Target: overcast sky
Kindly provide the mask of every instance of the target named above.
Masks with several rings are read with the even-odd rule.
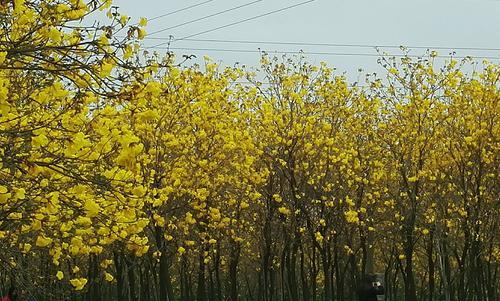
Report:
[[[402,45],[424,47],[447,47],[451,49],[439,49],[439,55],[446,55],[455,48],[458,56],[469,55],[500,58],[500,0],[316,0],[288,9],[287,7],[305,2],[305,0],[169,0],[115,0],[114,4],[120,7],[120,11],[136,20],[140,17],[152,18],[173,12],[173,14],[152,20],[148,24],[147,31],[153,34],[148,38],[167,39],[171,36],[176,39],[192,36],[187,40],[175,41],[169,46],[178,54],[194,54],[201,58],[206,54],[222,64],[233,65],[236,61],[249,66],[257,66],[259,57],[258,50],[296,52],[302,50],[306,53],[310,61],[314,63],[324,61],[342,71],[346,71],[352,75],[359,67],[368,71],[376,69],[376,57],[366,56],[377,54],[373,47],[318,45],[303,45],[309,44]],[[283,11],[216,30],[210,30],[281,9]],[[229,42],[225,41],[281,42],[305,43],[302,45],[257,43],[253,44]],[[166,41],[148,39],[143,42],[147,46],[153,46]],[[228,11],[196,22],[188,22],[224,11]],[[390,53],[401,53],[398,49],[380,48]],[[422,54],[426,49],[412,49],[411,53]],[[487,48],[490,50],[456,49],[457,48]],[[164,52],[161,45],[156,51]],[[500,59],[490,59],[499,63]]]

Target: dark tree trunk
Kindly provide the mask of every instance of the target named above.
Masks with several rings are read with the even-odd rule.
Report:
[[[311,300],[307,276],[308,276],[308,274],[306,270],[306,264],[305,259],[304,248],[302,244],[300,247],[300,270],[302,289],[302,300]]]
[[[134,260],[131,258],[127,258],[127,270],[129,289],[129,300],[132,301],[136,301],[138,300],[136,288],[136,277],[134,264]]]
[[[231,247],[230,259],[229,266],[229,300],[234,301],[238,301],[238,267],[239,259],[241,251],[241,246],[237,243],[233,243]]]
[[[324,288],[323,286],[324,300],[327,301],[331,301],[333,300],[332,287],[331,278],[329,277],[330,273],[330,268],[331,264],[329,258],[327,248],[324,248],[321,252],[322,265],[323,269],[324,279]]]
[[[435,264],[433,255],[434,253],[433,246],[434,236],[433,231],[431,231],[427,247],[428,265],[429,280],[428,283],[429,297],[429,301],[433,301],[434,297],[435,285]]]
[[[405,301],[417,301],[415,278],[413,267],[414,246],[415,242],[414,237],[414,231],[416,216],[416,196],[418,193],[418,180],[412,191],[412,195],[410,199],[411,205],[410,203],[411,208],[409,210],[406,215],[405,222],[403,226],[403,238],[402,236],[404,253],[406,260],[404,270],[404,289]]]
[[[215,284],[215,300],[217,301],[221,301],[222,299],[222,285],[220,275],[220,269],[221,260],[220,255],[221,251],[220,246],[220,242],[217,242],[216,249],[216,253],[214,259],[214,264]]]
[[[205,265],[204,260],[203,251],[200,251],[199,258],[198,275],[196,300],[199,301],[206,301],[207,296],[206,292],[205,273]]]
[[[87,300],[96,301],[100,301],[101,299],[100,287],[99,284],[100,282],[98,278],[99,276],[99,272],[98,259],[96,255],[91,254],[89,257],[89,263],[88,278],[90,285],[89,289],[87,293]]]
[[[262,281],[262,285],[261,292],[264,301],[271,301],[273,292],[273,287],[271,277],[272,270],[271,269],[272,260],[271,257],[271,242],[270,233],[268,233],[268,230],[264,230],[265,231],[264,235],[265,237],[261,265]],[[267,227],[263,228],[267,229]]]
[[[339,259],[339,254],[338,245],[336,241],[336,238],[334,238],[333,253],[334,251],[333,258],[333,267],[335,275],[335,279],[337,296],[338,301],[342,301],[345,299],[344,290],[344,275],[341,271],[341,265]]]
[[[181,301],[190,301],[190,290],[189,288],[190,284],[189,277],[187,273],[188,265],[187,260],[185,256],[184,255],[181,259],[180,272],[180,281],[181,297]]]
[[[287,275],[286,280],[287,278],[287,284],[289,295],[290,301],[298,301],[298,285],[296,273],[297,261],[297,253],[300,242],[298,240],[297,235],[296,235],[288,255],[286,258]]]
[[[468,282],[472,285],[471,286],[472,295],[475,296],[475,300],[479,301],[483,301],[485,294],[483,290],[483,286],[484,282],[483,275],[482,263],[480,242],[474,240],[472,244],[470,255],[471,255],[470,264],[471,264],[470,271],[470,279],[474,279]]]
[[[163,251],[160,256],[159,268],[160,272],[159,283],[160,297],[160,301],[174,301],[173,290],[171,281],[170,268],[170,261],[166,252],[167,251]]]
[[[349,268],[350,266],[349,279],[349,284],[348,282],[349,287],[348,292],[349,300],[354,300],[355,298],[355,292],[357,288],[356,282],[357,278],[358,272],[355,255],[351,253],[349,256],[348,263]]]
[[[417,301],[416,290],[414,274],[413,267],[413,248],[411,248],[407,247],[406,251],[406,255],[405,276],[404,282],[405,286],[405,301]]]
[[[143,267],[139,268],[140,276],[140,300],[143,301],[150,301],[151,297],[150,299],[151,294],[149,282],[149,272],[146,265]]]
[[[286,270],[286,261],[288,244],[285,241],[285,246],[284,246],[281,254],[280,271],[280,289],[281,299],[282,301],[286,301],[287,300],[286,295],[287,295],[286,290],[286,282],[285,278]]]
[[[319,272],[318,261],[316,254],[316,249],[313,245],[310,267],[310,285],[311,289],[312,301],[316,301],[317,299],[317,276]]]
[[[114,261],[116,269],[117,290],[116,293],[117,300],[126,300],[124,280],[124,270],[122,257],[119,253],[115,251],[114,254]]]
[[[271,196],[273,195],[273,177],[271,176],[268,182],[267,187],[269,197],[266,201],[265,222],[262,230],[263,238],[263,245],[261,251],[261,264],[262,284],[259,289],[259,295],[261,295],[263,301],[277,300],[273,297],[277,294],[275,287],[275,277],[273,267],[272,240],[273,230],[272,226],[273,214],[273,203],[274,201]]]

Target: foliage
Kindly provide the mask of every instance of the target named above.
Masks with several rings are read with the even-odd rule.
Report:
[[[354,300],[356,285],[363,274],[377,272],[384,274],[388,299],[423,300],[495,300],[498,296],[498,201],[500,65],[451,60],[439,66],[434,51],[419,59],[382,57],[383,77],[367,76],[368,87],[354,86],[323,63],[315,67],[301,58],[283,60],[263,54],[257,75],[239,68],[220,68],[207,58],[203,66],[175,67],[172,57],[140,57],[139,41],[144,35],[145,19],[133,26],[109,1],[0,1],[0,278],[3,284],[10,281],[42,299],[105,300],[241,300]],[[101,10],[106,12],[110,25],[84,25],[86,20]],[[470,66],[479,71],[464,72]]]

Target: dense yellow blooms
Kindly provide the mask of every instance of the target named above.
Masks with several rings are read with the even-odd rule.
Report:
[[[499,65],[485,63],[482,71],[465,76],[454,59],[437,72],[432,60],[382,59],[387,78],[370,78],[368,90],[350,86],[344,76],[336,75],[324,64],[315,67],[300,60],[283,60],[262,56],[261,71],[268,85],[257,80],[258,76],[237,68],[221,68],[207,58],[203,66],[175,67],[174,58],[145,57],[149,64],[140,65],[138,40],[145,37],[146,18],[133,25],[113,8],[110,1],[99,1],[96,7],[81,1],[15,1],[0,5],[0,10],[10,24],[0,27],[0,229],[1,248],[18,248],[24,257],[50,256],[52,278],[68,281],[75,290],[82,290],[99,277],[111,283],[122,281],[117,273],[122,261],[154,259],[162,271],[173,265],[197,264],[205,274],[205,267],[224,268],[236,259],[253,266],[265,250],[295,252],[292,256],[318,254],[326,267],[333,248],[337,259],[344,244],[344,255],[350,259],[375,247],[377,254],[391,263],[396,259],[412,265],[416,248],[427,249],[437,239],[457,238],[456,250],[491,240],[498,208],[499,112]],[[82,29],[64,26],[102,8],[114,26],[93,28],[85,34]],[[498,247],[479,250],[476,256],[498,261]],[[275,253],[269,264],[273,269],[284,265]],[[126,28],[129,36],[117,43],[116,31]],[[382,247],[374,242],[388,238],[393,241]],[[240,84],[243,78],[251,84]]]

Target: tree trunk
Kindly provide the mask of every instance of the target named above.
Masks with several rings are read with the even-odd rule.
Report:
[[[445,301],[453,301],[454,299],[453,289],[452,287],[451,270],[449,260],[449,255],[447,249],[446,241],[444,240],[443,240],[440,245],[440,257],[441,275],[444,286],[444,293]]]
[[[197,296],[196,300],[199,301],[206,301],[206,293],[205,272],[205,266],[203,252],[204,251],[200,250],[199,259],[198,279],[197,288]]]
[[[287,284],[289,295],[291,301],[298,301],[298,285],[296,273],[297,259],[297,253],[300,242],[298,240],[297,235],[296,235],[293,242],[286,260],[287,265]]]
[[[189,277],[187,273],[188,268],[188,264],[186,256],[181,257],[180,274],[180,281],[181,297],[181,301],[190,301],[190,284]]]
[[[367,241],[366,249],[367,247],[366,254],[366,268],[365,272],[369,274],[374,274],[375,272],[375,260],[374,255],[375,245],[374,236],[372,231],[368,231],[367,237]]]
[[[221,251],[220,247],[220,243],[218,240],[216,247],[216,251],[217,251],[214,258],[214,264],[215,284],[215,300],[217,301],[221,301],[222,299],[222,285],[220,275],[220,262],[221,260],[220,255]]]
[[[159,284],[160,296],[160,301],[173,301],[174,299],[170,271],[170,261],[167,254],[165,250],[161,253],[160,258],[159,268],[160,272]]]
[[[300,249],[300,270],[302,289],[302,300],[310,300],[311,298],[308,284],[307,275],[305,264],[304,248],[301,244]]]
[[[331,278],[329,277],[330,273],[330,261],[328,257],[329,257],[327,253],[327,248],[323,248],[321,251],[322,264],[324,277],[324,300],[327,301],[332,301],[333,296],[332,295],[332,287]]]
[[[428,266],[429,279],[428,281],[429,301],[433,301],[434,294],[435,288],[435,265],[433,255],[434,252],[433,247],[433,242],[434,238],[433,237],[434,235],[432,230],[430,233],[428,244],[427,246]]]
[[[211,265],[207,264],[206,266],[208,274],[208,300],[215,300],[215,294],[216,296],[215,289],[215,282],[214,271]]]
[[[282,251],[281,255],[280,270],[280,280],[281,284],[280,286],[281,300],[284,301],[288,301],[287,294],[288,296],[288,290],[286,277],[287,267],[287,258],[289,255],[289,250],[288,252],[289,246],[289,242],[287,238],[285,238],[285,244]]]
[[[114,261],[116,269],[117,290],[116,294],[117,300],[126,300],[124,288],[125,288],[124,283],[124,275],[123,262],[121,257],[119,253],[115,251],[113,254],[114,254]]]
[[[271,239],[268,227],[264,227],[264,245],[262,253],[261,269],[262,277],[262,286],[261,290],[262,290],[261,294],[264,301],[268,301],[272,300],[273,291],[273,287],[271,277],[272,270],[271,264],[272,266],[271,251]]]
[[[333,258],[333,267],[335,274],[335,280],[337,296],[338,301],[344,301],[345,297],[344,292],[344,277],[343,273],[341,276],[341,266],[339,260],[338,244],[337,243],[336,238],[334,238],[333,253],[334,251]]]
[[[241,251],[241,247],[239,243],[233,242],[231,247],[229,267],[229,301],[238,301],[238,267],[239,259]]]
[[[350,269],[349,282],[349,290],[348,292],[350,301],[355,299],[355,292],[357,288],[356,283],[356,281],[358,273],[357,268],[356,259],[355,255],[351,253],[349,256],[349,265]]]
[[[140,276],[140,300],[143,301],[150,301],[151,299],[150,283],[148,277],[149,279],[149,272],[146,266],[139,268]]]
[[[405,284],[405,301],[417,301],[415,281],[413,267],[413,248],[411,248],[407,246],[405,253],[406,258],[405,273]]]
[[[90,284],[89,289],[87,293],[87,299],[93,301],[99,301],[101,300],[101,296],[99,284],[100,282],[98,278],[99,274],[98,259],[96,255],[91,254],[90,256],[89,254],[89,261],[88,280]]]
[[[131,259],[127,258],[127,270],[129,289],[129,300],[132,301],[136,301],[138,300],[136,290],[136,277],[133,264],[134,263],[133,259]]]
[[[316,249],[313,245],[312,250],[312,252],[310,268],[310,283],[311,289],[312,301],[316,301],[317,299],[317,277],[319,272],[319,268],[317,262],[318,262],[316,254]]]

